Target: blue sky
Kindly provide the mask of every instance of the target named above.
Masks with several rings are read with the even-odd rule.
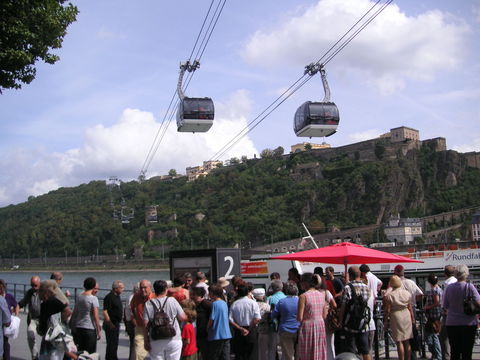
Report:
[[[73,186],[115,175],[125,181],[137,178],[176,87],[179,63],[189,57],[210,1],[103,1],[83,0],[74,2],[80,11],[77,21],[69,27],[61,50],[55,51],[62,59],[55,65],[38,64],[36,80],[19,90],[6,90],[0,97],[0,207],[24,201],[31,195],[37,196],[62,186]],[[310,141],[338,146],[375,137],[394,127],[405,125],[419,130],[421,138],[446,137],[448,148],[463,152],[480,150],[479,116],[480,112],[480,41],[480,1],[407,0],[394,2],[327,65],[327,72],[333,99],[339,108],[341,117],[338,133],[325,139],[318,138]],[[203,56],[200,69],[196,72],[186,93],[190,96],[209,96],[215,101],[216,121],[207,134],[177,133],[175,123],[170,125],[147,172],[147,177],[166,173],[173,168],[184,174],[186,166],[193,166],[209,159],[280,94],[302,75],[304,66],[319,59],[374,2],[366,0],[331,0],[309,1],[264,0],[253,2],[228,1]],[[293,144],[309,140],[296,137],[292,129],[293,115],[297,107],[307,100],[321,100],[324,96],[319,76],[313,78],[224,156],[223,160],[244,155],[251,157],[266,148],[284,147],[287,152]]]

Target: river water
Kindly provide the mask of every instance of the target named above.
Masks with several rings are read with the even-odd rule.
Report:
[[[167,280],[170,278],[168,270],[135,271],[73,271],[63,272],[64,278],[61,285],[64,290],[68,290],[73,294],[75,288],[82,288],[84,279],[88,277],[94,277],[100,286],[101,290],[98,294],[99,299],[103,299],[110,289],[113,281],[117,280],[121,280],[125,285],[126,290],[125,295],[129,294],[135,284],[139,281],[144,279],[149,280],[153,283],[156,280]],[[8,291],[13,293],[13,288],[12,284],[27,284],[27,289],[30,288],[30,278],[34,275],[38,275],[43,280],[49,279],[51,272],[33,271],[29,272],[17,271],[0,272],[0,278],[4,280],[8,284]],[[23,296],[23,287],[17,286],[18,291],[17,296],[17,300]]]

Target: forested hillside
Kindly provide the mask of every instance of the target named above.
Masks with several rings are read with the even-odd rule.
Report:
[[[463,155],[452,151],[436,152],[426,145],[419,150],[413,150],[395,160],[382,160],[380,154],[377,161],[357,161],[354,156],[345,155],[326,160],[309,151],[280,157],[272,153],[267,158],[247,160],[237,165],[217,169],[207,177],[188,183],[182,178],[167,182],[148,180],[142,183],[134,181],[122,184],[123,195],[127,204],[135,209],[135,218],[128,224],[113,220],[108,189],[104,181],[95,181],[72,188],[62,188],[21,204],[0,208],[0,250],[3,257],[29,257],[74,255],[78,249],[79,255],[100,254],[124,253],[131,257],[134,244],[145,244],[145,255],[155,256],[159,245],[164,244],[179,248],[225,246],[253,246],[267,242],[285,240],[300,236],[302,221],[315,232],[328,231],[331,227],[346,228],[383,222],[392,214],[399,213],[403,216],[422,216],[480,204],[480,170],[467,167]],[[153,204],[158,205],[159,217],[165,219],[175,213],[176,219],[146,227],[143,208]],[[148,241],[147,230],[165,231],[176,227],[179,232],[176,239],[158,238]],[[206,215],[202,220],[198,220],[197,214]]]

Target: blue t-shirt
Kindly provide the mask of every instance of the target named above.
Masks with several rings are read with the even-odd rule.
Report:
[[[276,305],[279,301],[280,300],[285,298],[287,296],[281,291],[279,291],[274,294],[268,297],[267,301],[269,305]]]
[[[280,318],[280,321],[278,331],[283,332],[296,333],[300,325],[296,318],[297,316],[298,301],[298,297],[289,296],[280,300],[279,300],[272,314],[272,318],[276,319]]]
[[[211,311],[210,318],[213,322],[213,326],[209,328],[208,335],[208,341],[217,340],[223,340],[232,338],[229,325],[229,318],[228,307],[225,301],[221,300],[217,300],[212,303],[212,307]]]

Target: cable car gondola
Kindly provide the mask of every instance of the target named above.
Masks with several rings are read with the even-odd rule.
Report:
[[[120,215],[121,221],[123,224],[127,224],[131,222],[129,221],[134,218],[134,210],[135,209],[124,206],[122,206]]]
[[[182,89],[183,78],[185,71],[193,72],[199,67],[199,62],[195,60],[192,65],[188,60],[186,63],[180,65],[180,73],[177,88],[177,92],[180,100],[177,112],[177,128],[178,132],[207,132],[213,124],[214,116],[214,105],[212,99],[207,97],[201,98],[186,97]]]
[[[214,116],[214,105],[212,99],[207,97],[205,98],[194,98],[184,97],[179,104],[177,114],[177,127],[179,132],[205,132],[209,130],[213,124]]]
[[[330,91],[326,77],[326,73],[324,69],[323,65],[317,65],[311,64],[306,67],[305,73],[313,75],[319,71],[320,72],[325,93],[324,99],[320,102],[316,102],[308,101],[302,104],[296,111],[294,119],[294,131],[298,137],[324,137],[332,135],[335,133],[339,123],[340,118],[338,109],[334,102],[330,102]]]

